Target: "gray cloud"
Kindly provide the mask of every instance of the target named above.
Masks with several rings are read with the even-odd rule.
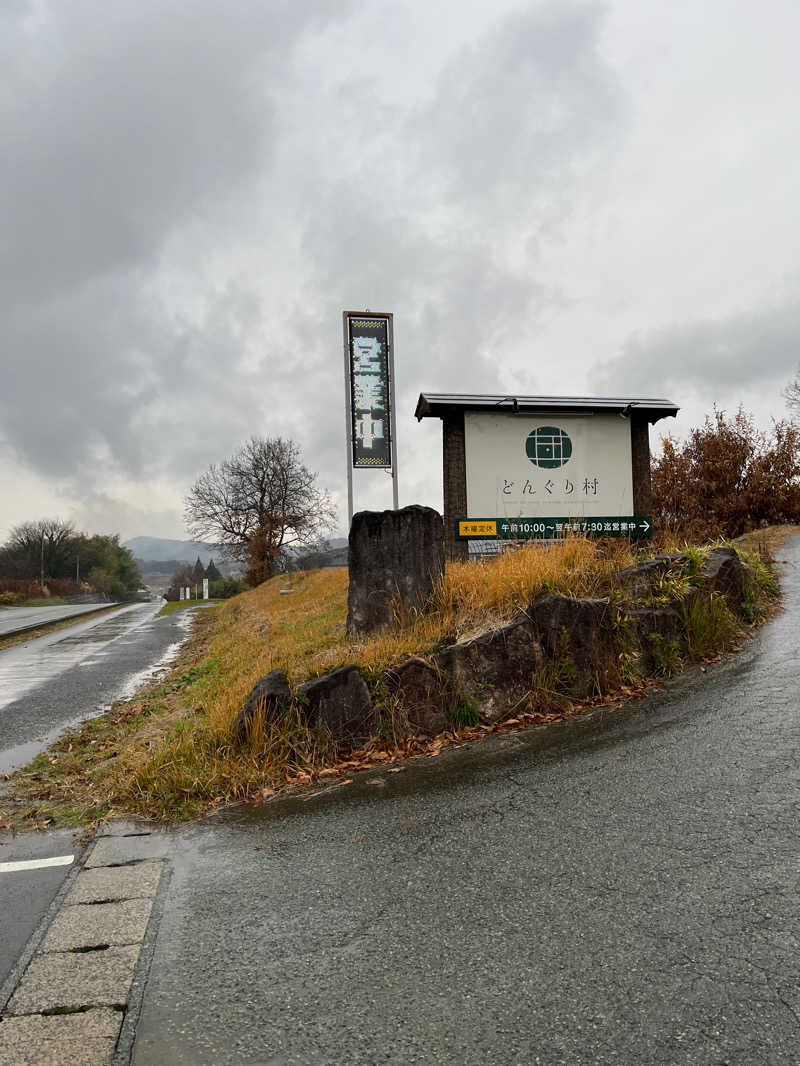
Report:
[[[753,393],[771,389],[775,396],[796,372],[800,356],[800,297],[795,293],[767,307],[712,319],[673,324],[632,336],[625,344],[619,356],[598,366],[591,375],[591,383],[600,392],[636,395],[666,395],[678,402],[687,392],[703,399],[707,410],[712,403],[742,403],[747,407]]]
[[[343,481],[339,315],[346,306],[395,311],[397,324],[400,435],[409,487],[430,483],[430,429],[411,422],[419,389],[495,390],[536,382],[535,364],[519,360],[520,339],[535,337],[540,317],[563,305],[565,294],[541,269],[541,252],[569,216],[574,189],[612,147],[626,119],[623,97],[598,46],[604,11],[595,5],[551,2],[497,14],[480,34],[450,57],[426,92],[387,99],[376,79],[332,51],[320,71],[321,42],[333,26],[351,58],[361,50],[360,5],[297,4],[202,1],[188,6],[151,2],[80,0],[66,8],[54,3],[8,9],[0,23],[0,53],[7,61],[0,110],[0,151],[14,163],[0,170],[0,199],[12,207],[0,243],[0,344],[5,374],[0,400],[0,435],[24,467],[58,483],[65,497],[86,498],[84,514],[111,517],[117,488],[157,478],[175,487],[176,508],[193,477],[253,433],[279,433],[299,439],[308,462],[332,489]],[[132,522],[140,510],[120,501],[120,522]]]
[[[84,0],[67,8],[53,4],[3,24],[4,53],[15,58],[6,71],[0,119],[2,158],[13,163],[0,171],[0,200],[10,206],[0,245],[0,345],[4,367],[0,422],[20,458],[35,469],[53,475],[136,475],[166,467],[180,473],[196,467],[201,450],[181,433],[184,410],[205,422],[204,441],[235,437],[226,430],[252,414],[251,381],[239,365],[258,302],[246,284],[233,293],[209,279],[205,261],[192,263],[194,278],[172,256],[171,243],[193,244],[192,230],[242,222],[239,206],[270,170],[274,127],[269,87],[286,76],[296,42],[324,21],[325,3],[254,5],[237,0],[224,8],[209,0],[187,7],[140,2],[109,5]]]
[[[598,51],[601,10],[591,6],[547,3],[499,17],[486,34],[456,55],[442,72],[429,99],[404,113],[387,106],[361,77],[338,95],[329,123],[346,144],[348,129],[370,130],[364,149],[337,157],[338,177],[316,189],[319,206],[305,228],[304,252],[314,276],[312,291],[324,294],[327,332],[342,307],[396,311],[399,436],[412,463],[428,464],[431,437],[410,418],[419,390],[495,391],[535,382],[533,359],[521,373],[513,367],[521,338],[535,339],[539,316],[564,305],[565,295],[542,277],[539,255],[542,240],[553,239],[569,210],[570,196],[583,170],[596,164],[625,123],[623,94]],[[325,473],[338,474],[341,431],[339,415],[326,420],[323,440],[336,458]],[[331,390],[340,391],[340,367],[320,358],[320,370]],[[325,169],[319,158],[314,174]]]
[[[272,122],[270,102],[261,95],[256,74],[262,64],[276,62],[288,31],[286,21],[275,18],[275,5],[226,4],[226,18],[219,18],[219,5],[209,1],[193,4],[189,18],[185,7],[144,2],[105,4],[92,0],[81,0],[71,5],[46,4],[43,17],[18,21],[12,44],[17,59],[6,75],[2,127],[3,157],[14,162],[1,170],[0,197],[12,207],[0,252],[0,283],[21,299],[39,299],[61,288],[150,262],[176,227],[220,196],[232,195],[268,155]]]
[[[169,536],[174,524],[174,513],[170,510],[154,508],[151,500],[143,498],[141,505],[137,506],[106,493],[95,492],[88,488],[78,503],[59,511],[80,530],[104,533],[118,533],[121,529],[130,530],[143,529],[154,530],[152,535],[159,536],[162,529],[165,536]]]
[[[421,157],[441,173],[443,195],[466,202],[483,217],[520,211],[519,188],[525,188],[527,216],[517,219],[522,226],[551,221],[548,217],[570,171],[600,142],[604,142],[620,117],[624,105],[617,82],[597,49],[604,10],[595,5],[552,2],[523,8],[501,21],[481,40],[465,49],[441,71],[436,96],[414,117],[421,130]]]

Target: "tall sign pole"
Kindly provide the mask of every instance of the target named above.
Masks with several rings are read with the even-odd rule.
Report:
[[[345,310],[343,317],[344,382],[345,386],[346,452],[346,461],[348,496],[348,532],[352,524],[353,512],[353,479],[352,468],[353,444],[352,431],[353,427],[352,410],[351,367],[351,356],[348,314]]]
[[[393,315],[389,314],[388,319],[388,359],[389,381],[389,407],[391,451],[391,464],[393,488],[393,510],[399,510],[398,470],[396,423],[394,352],[393,321]]]
[[[343,316],[343,329],[345,373],[348,501],[348,523],[353,523],[353,468],[383,468],[392,472],[394,510],[399,508],[395,405],[393,320],[392,313],[352,312],[344,311]]]

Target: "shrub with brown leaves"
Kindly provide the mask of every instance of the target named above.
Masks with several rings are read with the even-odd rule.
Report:
[[[651,462],[654,519],[661,528],[690,539],[732,538],[764,525],[800,522],[800,426],[786,421],[775,422],[768,433],[757,429],[752,417],[740,408],[732,418],[715,408],[712,416],[707,416],[703,425],[692,429],[683,444],[668,434],[663,440],[663,453]]]

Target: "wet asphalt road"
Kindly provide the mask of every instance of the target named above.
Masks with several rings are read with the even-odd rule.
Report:
[[[538,1064],[796,1066],[800,1059],[800,753],[800,538],[784,548],[786,610],[736,658],[680,678],[643,703],[574,724],[501,738],[410,765],[403,773],[373,772],[327,794],[234,811],[152,842],[169,852],[171,869],[134,1048],[135,1066],[383,1064]]]
[[[167,662],[187,635],[188,611],[155,619],[160,603],[135,605],[97,619],[90,620],[0,652],[0,775],[31,759],[69,725],[96,714],[116,698],[132,693],[157,664]],[[68,871],[69,866],[9,872],[2,870],[3,863],[80,853],[70,830],[14,836],[0,832],[0,986],[9,973],[24,945],[49,907]]]
[[[74,605],[66,604],[54,606],[32,607],[6,607],[0,609],[0,636],[11,635],[24,632],[57,621],[92,613],[102,609],[110,604],[93,603]]]
[[[0,834],[0,958],[0,987],[5,981],[31,935],[47,911],[70,868],[66,865],[8,872],[3,869],[3,865],[23,861],[30,861],[58,856],[79,856],[83,850],[76,842],[76,835],[71,829],[12,837],[8,833]]]
[[[153,666],[175,652],[186,635],[188,612],[181,612],[155,619],[161,603],[130,605],[113,614],[87,621],[28,642],[0,651],[0,775],[30,760],[68,726],[98,713],[114,700],[131,693]]]

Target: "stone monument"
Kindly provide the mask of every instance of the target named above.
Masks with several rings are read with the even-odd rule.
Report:
[[[354,516],[349,535],[349,587],[347,629],[348,634],[379,632],[397,623],[405,624],[419,611],[424,609],[437,582],[444,572],[444,529],[441,515],[432,508],[413,505],[395,511],[359,512]]]

